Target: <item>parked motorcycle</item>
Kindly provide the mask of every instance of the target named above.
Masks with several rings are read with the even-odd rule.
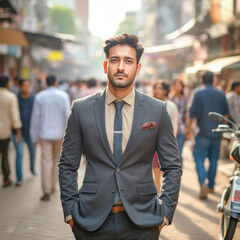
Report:
[[[210,112],[209,117],[212,121],[220,123],[224,121],[231,123],[232,129],[228,125],[222,124],[218,125],[217,129],[211,130],[214,132],[231,133],[231,138],[236,140],[232,144],[229,158],[236,163],[237,167],[232,176],[230,177],[228,185],[224,191],[221,197],[221,201],[217,207],[217,211],[221,213],[220,220],[220,229],[219,240],[232,240],[236,230],[237,224],[240,220],[240,131],[236,125],[231,121],[220,114],[214,112]]]

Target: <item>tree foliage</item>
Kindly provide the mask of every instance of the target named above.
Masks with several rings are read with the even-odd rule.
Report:
[[[135,22],[133,18],[131,17],[126,17],[119,25],[118,29],[115,34],[116,35],[118,35],[124,33],[128,33],[137,34],[138,32],[136,28]]]
[[[69,8],[63,6],[59,6],[55,5],[55,6],[51,8],[50,13],[50,22],[51,20],[50,27],[51,31],[60,33],[71,34],[76,34],[77,32],[76,26],[75,24],[74,15],[73,11]]]

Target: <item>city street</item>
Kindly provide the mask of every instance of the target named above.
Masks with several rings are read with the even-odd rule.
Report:
[[[15,187],[14,185],[6,189],[0,189],[0,239],[9,240],[15,239],[20,240],[30,240],[70,239],[74,239],[70,228],[63,220],[62,210],[59,198],[59,191],[55,192],[51,197],[51,202],[41,202],[40,198],[42,194],[40,180],[40,150],[38,147],[37,156],[37,171],[38,175],[35,177],[30,175],[27,150],[25,151],[24,166],[24,183],[22,187]],[[218,231],[219,213],[216,213],[216,207],[220,199],[220,196],[227,182],[227,177],[219,171],[217,175],[216,193],[209,196],[208,200],[202,201],[198,200],[199,187],[197,181],[194,162],[192,158],[191,153],[186,146],[183,153],[184,161],[184,165],[180,197],[179,202],[174,219],[173,224],[164,228],[161,235],[160,239],[165,240],[171,240],[175,239],[186,240],[206,240],[217,239]],[[12,173],[12,180],[15,181],[15,171],[14,164],[15,152],[12,144],[10,147],[10,157]],[[234,239],[240,239],[239,225]],[[80,172],[80,182],[84,172],[84,165],[82,165]]]
[[[151,150],[162,149],[161,155],[169,154],[177,159],[176,147],[173,143],[173,132],[177,139],[183,165],[183,172],[179,195],[179,201],[171,225],[162,228],[159,239],[164,240],[219,240],[221,213],[216,211],[222,195],[232,178],[232,209],[240,209],[240,194],[238,174],[231,178],[237,163],[240,121],[240,0],[214,0],[210,1],[174,0],[123,0],[119,1],[105,0],[0,0],[0,147],[4,157],[0,154],[0,240],[75,240],[70,225],[65,222],[60,196],[59,183],[55,189],[49,182],[54,171],[52,182],[56,183],[56,168],[50,169],[49,156],[58,154],[61,141],[50,141],[63,138],[66,131],[64,153],[69,161],[63,161],[61,175],[64,196],[71,195],[65,172],[74,174],[76,167],[70,158],[80,149],[78,143],[83,144],[85,153],[96,161],[92,164],[83,157],[78,172],[78,185],[82,201],[79,207],[89,229],[94,229],[95,221],[101,225],[101,218],[113,212],[111,198],[118,202],[118,191],[127,201],[115,211],[127,211],[139,226],[151,226],[153,220],[146,209],[151,209],[160,225],[164,217],[170,217],[172,203],[176,201],[181,170],[178,163],[161,163],[166,175],[166,191],[162,196],[164,201],[168,201],[168,207],[156,209],[153,203],[158,201],[151,173]],[[193,141],[197,142],[196,160],[201,162],[201,156],[207,156],[214,162],[209,171],[210,186],[215,175],[217,151],[221,133],[227,134],[222,137],[220,154],[214,188],[205,200],[199,200],[200,186],[192,153]],[[138,234],[124,227],[131,226],[127,220],[117,221],[115,217],[115,233],[132,233],[137,240],[140,234],[146,239],[143,233]],[[25,143],[23,159],[18,158],[16,167],[16,150],[12,141],[16,144],[18,156],[22,155],[22,143],[19,132],[29,144],[31,155]],[[10,180],[1,172],[9,169],[6,163],[6,147],[11,136],[9,147]],[[33,169],[33,156],[35,152],[32,145],[40,141],[45,156],[41,160],[41,147],[38,143],[36,149],[35,169]],[[240,240],[240,218],[233,240]],[[101,163],[114,160],[118,165],[122,158],[122,163],[117,167]],[[82,188],[87,163],[89,168]],[[203,166],[198,167],[199,173],[203,175]],[[22,174],[18,168],[22,159]],[[228,207],[220,209],[230,214]],[[118,223],[124,223],[123,232]],[[198,138],[191,139],[198,131]],[[233,161],[228,160],[231,151]],[[114,185],[115,176],[119,186]],[[206,197],[202,190],[201,199]],[[70,209],[64,206],[68,215]],[[41,177],[41,164],[44,172]],[[32,170],[30,171],[30,154]],[[184,138],[190,139],[184,143]],[[18,185],[16,174],[18,170]]]

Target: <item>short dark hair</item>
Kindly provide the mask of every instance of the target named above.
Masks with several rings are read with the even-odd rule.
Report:
[[[155,89],[158,84],[160,84],[166,92],[165,96],[168,96],[169,90],[169,84],[168,84],[162,80],[160,79],[158,80],[157,80],[153,83],[152,87],[153,85],[153,89]]]
[[[202,76],[202,80],[204,84],[212,84],[213,83],[213,79],[214,75],[211,71],[208,71],[204,72]]]
[[[240,82],[234,81],[231,86],[231,91],[232,91],[236,88],[234,87],[238,87],[240,84]]]
[[[88,85],[89,88],[94,87],[96,87],[97,83],[97,81],[93,78],[92,78],[87,81]]]
[[[27,79],[19,79],[18,83],[20,87],[21,86],[22,86],[24,82],[31,82]]]
[[[48,75],[46,79],[47,85],[48,86],[53,86],[54,85],[56,81],[56,77],[53,75]]]
[[[136,50],[137,63],[139,63],[139,62],[144,50],[143,46],[140,44],[139,39],[135,34],[132,34],[124,33],[119,35],[118,35],[115,37],[107,39],[104,43],[103,48],[105,55],[108,60],[109,56],[109,52],[110,48],[115,46],[118,45],[128,45],[132,47]]]
[[[0,76],[0,87],[5,87],[6,88],[9,81],[9,80],[8,76]]]

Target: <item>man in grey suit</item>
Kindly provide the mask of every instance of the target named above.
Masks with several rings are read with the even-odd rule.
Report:
[[[134,78],[139,75],[141,67],[139,61],[144,49],[135,35],[131,34],[122,34],[105,41],[104,48],[106,59],[103,66],[108,78],[108,87],[101,92],[73,102],[72,109],[68,121],[62,148],[59,166],[59,174],[61,197],[65,221],[69,223],[76,238],[82,240],[111,240],[116,239],[157,240],[162,227],[172,222],[178,199],[182,170],[176,143],[173,133],[172,124],[166,109],[166,104],[141,93],[134,88]],[[164,172],[164,182],[161,195],[158,197],[152,174],[152,161],[155,151],[157,151],[162,171]],[[84,152],[87,162],[86,171],[82,186],[78,191],[77,178],[77,171],[79,167],[82,152]]]

